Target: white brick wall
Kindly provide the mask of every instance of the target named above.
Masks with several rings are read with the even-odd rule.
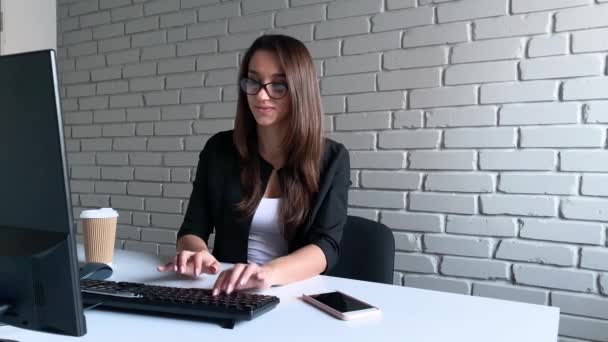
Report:
[[[136,0],[59,1],[59,61],[66,137],[75,213],[92,206],[111,205],[121,210],[117,247],[172,255],[175,236],[184,214],[200,150],[213,133],[233,127],[237,95],[236,78],[240,57],[253,40],[264,32],[281,32],[303,40],[314,58],[322,92],[326,135],[350,149],[353,187],[349,194],[349,214],[380,221],[393,229],[397,247],[395,280],[406,286],[561,307],[560,342],[605,341],[608,328],[608,252],[606,235],[608,218],[608,161],[606,126],[608,122],[608,0],[180,0],[144,2]]]

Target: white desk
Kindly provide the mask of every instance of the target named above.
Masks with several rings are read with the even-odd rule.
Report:
[[[56,335],[33,332],[12,327],[0,327],[0,338],[24,342],[83,341],[144,341],[186,341],[247,341],[251,340],[284,341],[288,338],[289,342],[333,339],[337,337],[344,341],[384,341],[390,338],[405,341],[526,342],[553,342],[557,340],[559,312],[557,308],[461,295],[323,276],[318,276],[308,280],[286,286],[269,289],[263,293],[279,296],[281,302],[277,307],[253,320],[237,323],[233,330],[220,328],[219,324],[95,310],[85,311],[88,333],[80,339]],[[205,276],[196,280],[180,279],[174,274],[163,274],[156,272],[155,266],[161,262],[159,257],[131,251],[118,250],[115,255],[113,280],[130,281],[173,286],[210,288],[216,276]],[[343,291],[381,308],[382,313],[379,317],[354,321],[340,321],[297,299],[303,293],[311,294],[335,289]]]

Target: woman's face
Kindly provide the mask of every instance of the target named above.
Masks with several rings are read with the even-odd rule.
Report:
[[[277,54],[273,52],[262,50],[258,50],[253,54],[248,67],[248,86],[251,91],[247,91],[247,98],[249,106],[258,125],[264,127],[274,126],[283,123],[291,111],[291,102],[285,73],[281,66]],[[267,84],[265,89],[262,87],[257,94],[253,95],[248,94],[258,89],[260,84]]]

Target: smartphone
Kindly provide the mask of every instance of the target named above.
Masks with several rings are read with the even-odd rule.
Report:
[[[367,303],[338,291],[323,293],[309,295],[302,295],[302,300],[335,317],[344,320],[348,320],[375,315],[380,313],[380,309]]]

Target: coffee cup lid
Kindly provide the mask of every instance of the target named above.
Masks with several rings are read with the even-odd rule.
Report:
[[[80,217],[81,219],[86,218],[110,218],[119,217],[118,212],[111,208],[99,208],[101,209],[90,210],[86,210],[81,212]]]

